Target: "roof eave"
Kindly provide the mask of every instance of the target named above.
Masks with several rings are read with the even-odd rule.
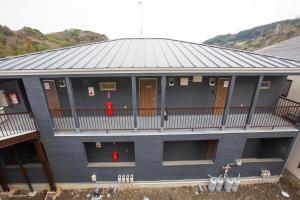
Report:
[[[300,68],[118,68],[114,69],[110,68],[102,68],[100,69],[71,69],[61,70],[63,69],[57,70],[6,70],[0,71],[0,77],[11,76],[37,76],[58,75],[62,76],[69,75],[99,75],[103,74],[108,75],[121,74],[125,75],[126,74],[178,74],[215,74],[219,75],[234,74],[267,74],[290,75],[300,75]]]

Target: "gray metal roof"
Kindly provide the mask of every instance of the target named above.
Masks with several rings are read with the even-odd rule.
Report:
[[[265,54],[267,55],[278,56],[283,58],[292,59],[300,61],[300,36],[298,36],[284,41],[267,47],[257,51],[255,52]]]
[[[241,70],[246,71],[282,71],[300,72],[300,64],[296,61],[232,49],[169,39],[157,38],[132,38],[130,39],[119,39],[76,46],[46,51],[19,56],[0,59],[0,75],[11,74],[27,75],[34,74],[57,74],[95,72],[99,73],[104,72],[109,73],[121,71],[130,71],[132,72],[141,71],[145,72],[150,71],[155,72],[184,71],[191,71],[202,72],[209,71],[214,72],[237,71]]]

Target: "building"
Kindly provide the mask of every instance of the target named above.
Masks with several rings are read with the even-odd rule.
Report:
[[[258,50],[257,52],[260,53],[268,55],[276,56],[284,58],[296,60],[300,62],[300,36],[299,36],[286,40],[280,43]],[[287,77],[287,84],[284,91],[283,95],[292,100],[295,101],[299,102],[300,100],[300,78],[297,76],[292,76],[292,75]],[[300,179],[300,143],[299,138],[293,150],[287,163],[286,168],[296,176],[299,181]]]
[[[6,143],[7,137],[15,139],[37,131],[40,135],[53,175],[53,181],[60,183],[74,183],[91,182],[91,176],[96,175],[98,181],[116,181],[119,174],[133,174],[135,181],[147,181],[193,179],[207,179],[208,175],[217,176],[223,173],[222,167],[241,158],[243,164],[239,166],[232,166],[229,176],[258,177],[263,169],[268,169],[275,177],[281,174],[299,132],[298,120],[300,104],[281,96],[287,75],[300,75],[300,64],[295,61],[231,49],[168,39],[142,38],[144,39],[120,39],[53,50],[7,58],[0,60],[1,100],[3,111],[0,131],[1,143]],[[16,147],[31,182],[45,182],[52,176],[45,176],[34,154],[32,145],[21,143]],[[9,148],[1,148],[2,184],[25,182],[19,170]]]

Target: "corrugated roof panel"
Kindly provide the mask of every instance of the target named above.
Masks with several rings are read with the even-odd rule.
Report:
[[[3,64],[1,67],[1,69],[5,70],[8,69],[12,69],[17,66],[21,65],[26,62],[31,60],[32,59],[41,55],[42,54],[33,54],[35,55],[31,55],[24,57],[23,57],[20,59],[16,60],[16,62],[4,63]]]
[[[167,59],[165,55],[162,50],[162,49],[156,40],[151,40],[151,43],[153,48],[153,52],[155,55],[157,66],[158,67],[170,67],[169,61]]]
[[[273,57],[269,57],[269,59],[276,62],[277,63],[279,63],[284,66],[289,67],[297,67],[298,66],[299,67],[300,66],[299,63],[291,61],[285,60],[287,61],[283,61],[279,59]]]
[[[122,48],[120,48],[118,52],[114,57],[114,58],[110,64],[110,67],[114,68],[116,67],[120,67],[122,64],[122,62],[124,58],[125,57],[131,42],[129,40],[125,40],[123,46],[122,44]]]
[[[105,56],[98,65],[100,67],[111,67],[111,64],[125,43],[125,41],[116,41],[116,44],[108,51],[107,52]]]
[[[177,45],[173,40],[173,42],[169,41],[166,40],[166,43],[170,49],[174,54],[176,57],[180,62],[182,66],[195,67],[196,65],[190,60],[188,59],[192,57],[194,56],[187,51],[184,54],[183,52],[180,47],[179,49]]]
[[[44,54],[42,54],[39,56],[33,58],[21,64],[19,64],[13,67],[15,70],[20,69],[27,69],[25,68],[29,66],[31,70],[34,67],[32,66],[36,64],[35,63],[40,61],[41,60],[42,60],[47,57],[48,57],[52,54],[54,53],[52,52],[48,52]]]
[[[270,64],[262,60],[258,59],[257,58],[252,56],[249,54],[242,52],[237,52],[239,51],[235,52],[240,55],[240,56],[249,59],[247,60],[251,60],[251,61],[256,63],[256,67],[268,67]]]
[[[194,55],[197,60],[201,63],[199,66],[206,67],[214,66],[216,67],[218,66],[214,63],[208,58],[198,50],[194,46],[194,44],[180,43],[183,47],[189,51],[192,55]]]
[[[192,66],[197,67],[205,67],[204,63],[190,50],[184,46],[179,42],[175,41],[177,42],[174,42],[174,45],[176,45],[176,47],[186,58],[191,64]]]
[[[145,39],[145,66],[148,67],[157,67],[157,61],[156,54],[155,54],[151,40],[147,39],[146,41]]]
[[[264,62],[268,63],[267,67],[285,67],[285,66],[280,64],[280,63],[275,62],[266,57],[261,56],[256,54],[251,54],[251,56],[263,61],[266,61]]]
[[[226,64],[231,67],[238,67],[238,66],[240,67],[238,63],[233,60],[232,60],[229,58],[227,56],[223,51],[219,52],[214,49],[214,47],[210,47],[210,48],[206,46],[201,47],[204,49],[208,52],[212,54],[215,58],[219,59]]]
[[[223,62],[220,58],[216,57],[212,54],[211,53],[206,51],[202,46],[194,45],[192,46],[196,48],[194,49],[196,49],[206,57],[217,66],[212,65],[214,66],[210,66],[213,67],[229,67],[229,65]]]
[[[98,46],[96,45],[90,45],[85,48],[79,51],[74,53],[75,54],[73,58],[68,60],[69,61],[66,61],[63,65],[62,64],[60,68],[62,69],[75,68],[76,64],[77,66],[78,64],[84,57],[88,55],[94,50],[96,49],[94,48]]]
[[[26,69],[42,69],[44,68],[43,64],[50,61],[52,59],[67,51],[71,50],[69,49],[65,49],[67,50],[55,51],[48,52],[50,53],[49,55],[44,57],[41,59],[40,59],[33,63],[32,62],[28,64],[23,68]]]
[[[224,49],[222,49],[214,48],[215,51],[219,53],[224,54],[224,56],[225,56],[229,59],[233,61],[237,64],[241,66],[242,67],[257,67],[251,62],[246,62],[249,60],[241,59],[241,55],[240,57],[236,52],[234,52]]]
[[[67,65],[68,62],[73,61],[71,60],[78,58],[76,57],[85,50],[91,46],[83,46],[81,47],[77,47],[76,50],[71,53],[66,55],[56,62],[52,64],[47,68],[50,69],[58,69],[62,68],[63,70],[63,67]]]
[[[137,49],[136,52],[132,65],[132,67],[146,67],[145,62],[145,40],[142,42],[137,41],[139,40],[135,40],[134,42],[136,46]]]
[[[80,66],[78,63],[76,68],[84,68],[90,65],[90,62],[94,61],[97,56],[110,44],[106,42],[102,43],[97,44],[98,47],[93,52],[86,56],[80,61]]]
[[[172,51],[171,52],[169,48],[164,41],[160,39],[160,40],[155,41],[157,42],[159,47],[160,47],[162,52],[164,55],[166,59],[167,61],[168,59],[168,63],[170,67],[181,67],[183,66],[178,59],[177,59]]]
[[[47,69],[57,62],[63,59],[67,56],[73,53],[73,52],[78,50],[78,47],[74,48],[70,48],[65,50],[59,50],[64,52],[62,52],[62,53],[55,57],[54,57],[42,64],[38,67],[35,69]]]
[[[116,41],[112,41],[112,42],[105,43],[108,44],[102,49],[97,52],[96,56],[92,58],[93,59],[89,61],[84,67],[85,68],[103,68],[103,66],[101,66],[101,63],[104,58],[109,51],[115,46],[117,42]]]

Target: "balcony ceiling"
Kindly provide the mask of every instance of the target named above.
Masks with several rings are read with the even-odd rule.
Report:
[[[232,49],[170,39],[156,38],[126,38],[88,44],[39,52],[30,54],[0,59],[0,75],[11,75],[54,74],[99,73],[104,72],[108,73],[129,72],[200,72],[243,72],[247,73],[266,72],[283,72],[300,73],[300,63],[294,60],[279,58],[272,56]]]

